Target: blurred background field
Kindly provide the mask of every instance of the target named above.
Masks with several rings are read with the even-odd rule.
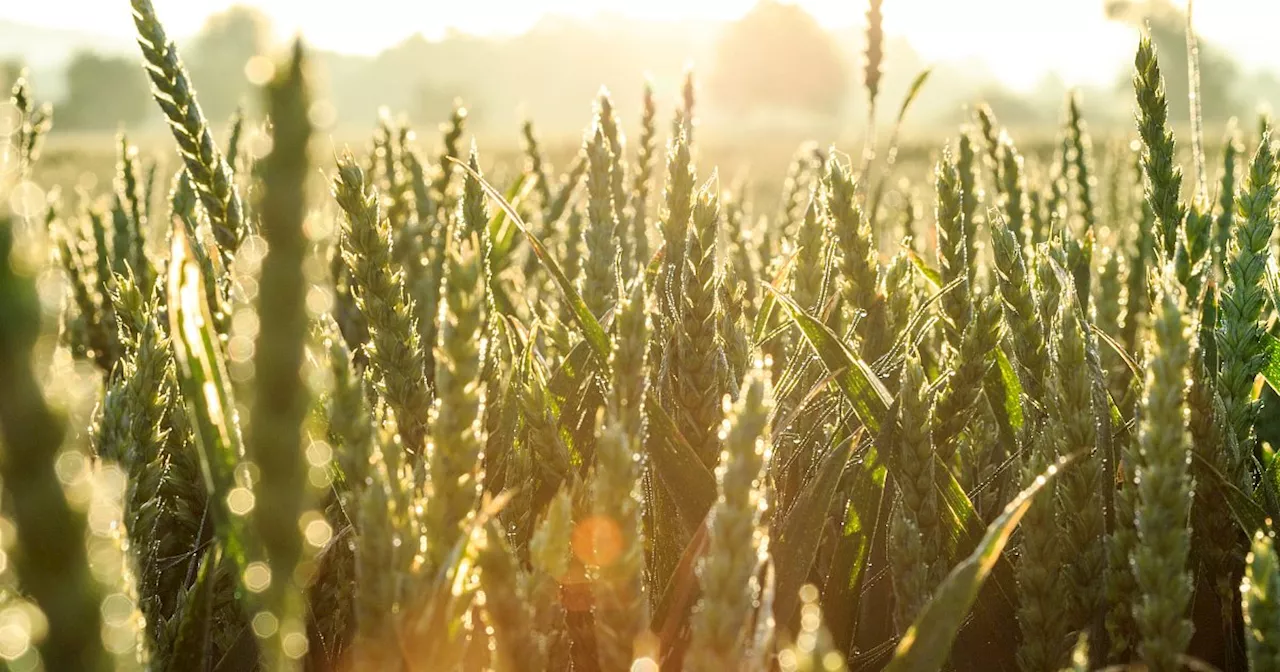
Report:
[[[1185,6],[1172,0],[1104,0],[1022,3],[982,0],[959,10],[921,0],[895,3],[886,17],[885,68],[874,129],[866,117],[866,91],[857,83],[866,43],[864,17],[850,6],[825,0],[699,3],[694,9],[667,2],[627,4],[562,0],[516,11],[490,2],[426,12],[389,6],[354,17],[322,7],[303,14],[282,2],[227,5],[217,0],[161,4],[158,11],[172,26],[216,135],[225,139],[232,116],[242,109],[249,116],[249,138],[264,132],[252,123],[261,113],[251,90],[270,76],[271,58],[293,31],[299,31],[318,48],[312,63],[319,95],[311,110],[325,151],[364,150],[369,126],[387,112],[417,131],[422,148],[435,150],[435,130],[459,103],[468,109],[467,130],[498,166],[521,166],[520,123],[531,120],[551,165],[563,168],[577,152],[592,111],[581,103],[607,87],[627,135],[638,133],[643,84],[651,81],[662,118],[673,112],[684,71],[692,67],[700,80],[700,164],[716,167],[727,186],[744,186],[766,211],[776,204],[789,161],[806,141],[858,154],[869,131],[883,144],[912,80],[927,67],[933,73],[903,121],[897,175],[921,184],[957,124],[971,117],[974,105],[986,102],[1031,159],[1052,157],[1068,91],[1077,91],[1085,118],[1099,143],[1125,144],[1132,138],[1131,47],[1140,26],[1146,26],[1162,54],[1185,51]],[[114,174],[119,130],[147,157],[173,164],[168,131],[150,97],[130,36],[129,13],[57,1],[0,10],[0,91],[25,68],[40,99],[52,101],[57,121],[35,177],[38,184],[91,193]],[[1246,10],[1265,23],[1270,3],[1227,0],[1200,9],[1204,131],[1212,150],[1236,117],[1248,124],[1280,102],[1280,58],[1248,27],[1219,31],[1220,18]],[[1186,62],[1171,57],[1165,67],[1170,101],[1187,99]],[[1172,105],[1170,121],[1184,133],[1189,119],[1186,105]],[[12,125],[13,111],[0,106],[0,134]],[[159,165],[164,175],[177,166]]]

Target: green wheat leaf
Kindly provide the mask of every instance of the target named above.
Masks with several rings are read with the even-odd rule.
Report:
[[[828,451],[816,469],[816,475],[805,487],[780,523],[776,527],[776,543],[772,549],[777,571],[777,598],[775,612],[784,622],[788,622],[798,605],[798,591],[808,578],[822,538],[822,531],[836,497],[838,486],[849,466],[849,456],[854,442],[851,437]]]
[[[603,362],[608,362],[611,347],[609,339],[604,329],[588,308],[573,283],[567,276],[538,236],[532,232],[509,201],[487,181],[463,162],[456,159],[450,159],[478,181],[484,190],[506,214],[531,246],[539,260],[552,275],[564,298],[570,305],[574,318],[582,332],[583,336],[591,346],[596,356]]]
[[[215,330],[206,297],[200,265],[193,254],[184,229],[176,223],[173,229],[168,296],[170,327],[181,389],[189,416],[193,421],[203,475],[213,509],[214,523],[228,556],[238,568],[244,569],[248,558],[246,519],[233,511],[228,498],[236,488],[236,470],[244,453],[239,430],[234,420],[235,406],[220,340]]]
[[[869,366],[852,352],[829,327],[806,312],[790,298],[769,285],[765,285],[778,302],[786,309],[828,371],[835,376],[834,381],[849,400],[859,421],[872,433],[879,432],[888,415],[893,398]]]
[[[983,585],[1003,556],[1003,551],[1015,529],[1039,492],[1070,463],[1068,458],[1053,466],[1013,500],[1004,511],[987,529],[980,543],[968,557],[954,568],[899,643],[893,659],[885,672],[935,672],[945,665],[953,642],[978,597]]]

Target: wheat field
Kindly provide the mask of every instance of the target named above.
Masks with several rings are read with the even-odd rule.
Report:
[[[939,146],[899,150],[898,135],[863,147],[801,146],[792,160],[754,173],[786,177],[765,188],[722,178],[700,148],[696,77],[689,73],[673,120],[660,119],[651,91],[642,110],[620,111],[602,90],[580,147],[551,159],[529,121],[518,155],[468,142],[463,106],[431,137],[386,114],[368,139],[328,157],[318,149],[306,48],[298,41],[260,92],[266,121],[237,123],[226,142],[215,136],[177,51],[148,0],[132,0],[140,56],[173,138],[153,157],[120,137],[113,178],[74,194],[41,182],[43,144],[55,118],[20,79],[0,184],[0,661],[16,670],[817,671],[1280,670],[1280,573],[1272,522],[1280,513],[1280,459],[1271,441],[1280,375],[1277,156],[1268,121],[1207,140],[1199,124],[1174,138],[1160,59],[1196,58],[1138,44],[1133,66],[1134,134],[1093,142],[1074,96],[1052,143],[1024,152],[985,105]],[[882,0],[870,0],[863,82],[874,110],[883,63]]]

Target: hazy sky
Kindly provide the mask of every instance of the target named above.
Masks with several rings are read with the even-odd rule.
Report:
[[[928,60],[978,57],[1011,86],[1029,87],[1048,71],[1057,71],[1069,84],[1111,80],[1116,62],[1129,59],[1136,42],[1133,31],[1102,19],[1103,0],[885,0],[885,31],[907,37]],[[271,17],[279,33],[301,32],[317,47],[370,54],[415,32],[438,36],[448,27],[479,33],[515,33],[527,28],[546,12],[585,17],[605,12],[654,19],[703,18],[732,19],[745,13],[755,0],[364,0],[355,3],[332,0],[252,0]],[[1280,71],[1280,50],[1274,47],[1274,32],[1280,24],[1280,0],[1201,0],[1195,7],[1197,29],[1205,38],[1230,45],[1245,67],[1270,67]],[[132,34],[128,0],[42,0],[41,2],[0,2],[0,18],[123,36]],[[171,33],[180,36],[195,32],[205,16],[233,4],[236,0],[152,0]],[[828,27],[859,24],[866,4],[860,0],[797,0]]]

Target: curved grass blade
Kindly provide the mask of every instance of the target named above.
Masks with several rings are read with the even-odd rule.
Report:
[[[1009,504],[1001,515],[988,527],[981,542],[967,558],[953,569],[900,641],[893,659],[886,668],[886,672],[936,672],[945,666],[953,642],[973,606],[984,583],[1003,555],[1003,550],[1017,525],[1043,487],[1071,462],[1070,457],[1052,466]]]
[[[913,249],[907,248],[906,251],[909,259],[917,270],[935,289],[941,288],[945,283],[940,271],[929,266],[927,262]]]
[[[506,214],[531,246],[540,262],[549,271],[570,307],[584,338],[591,346],[595,354],[603,362],[607,362],[611,351],[610,341],[604,329],[586,305],[578,291],[537,235],[532,232],[509,201],[484,178],[474,171],[463,161],[450,157],[451,160],[478,181],[482,188]]]
[[[511,225],[506,211],[500,208],[488,221],[490,241],[489,261],[495,274],[508,267],[510,252],[514,249],[519,231],[516,227]],[[514,208],[518,208],[533,189],[534,183],[527,175],[522,173],[508,189],[504,197]]]
[[[1266,520],[1273,521],[1280,517],[1280,455],[1273,451],[1270,456],[1254,495],[1253,499],[1264,511]]]
[[[1197,482],[1202,483],[1207,482],[1217,489],[1228,506],[1234,519],[1243,531],[1251,537],[1259,530],[1266,528],[1268,518],[1267,511],[1251,496],[1226,479],[1212,464],[1196,451],[1191,451],[1197,471]]]
[[[1007,557],[1001,554],[994,559],[989,579],[981,592],[986,598],[978,600],[973,612],[976,617],[961,624],[966,626],[959,634],[961,638],[975,646],[987,646],[993,653],[986,662],[989,669],[1009,669],[1016,646],[1017,621],[1016,617],[1017,591],[1013,568]],[[968,496],[953,475],[950,468],[935,455],[935,486],[943,502],[949,557],[954,558],[969,556],[981,547],[988,531]],[[1002,661],[996,657],[1006,655],[1010,660]]]
[[[762,298],[761,306],[757,313],[756,321],[753,327],[753,339],[757,347],[768,340],[765,335],[776,306],[776,301],[773,293],[766,293]],[[788,277],[796,255],[793,253],[783,261],[771,282],[771,289],[776,292],[781,290]]]
[[[1092,331],[1101,341],[1112,349],[1119,357],[1137,380],[1142,380],[1143,375],[1141,367],[1116,339],[1103,331],[1095,324],[1089,324]]]
[[[653,255],[645,269],[644,280],[646,291],[652,292],[656,284],[657,279],[661,271],[666,255],[666,245],[664,242]]]
[[[868,365],[854,354],[829,327],[810,315],[791,299],[770,285],[765,285],[776,301],[786,309],[828,371],[834,375],[834,381],[848,399],[858,420],[872,433],[879,432],[887,416],[892,400],[891,395]]]
[[[687,616],[701,594],[696,574],[697,563],[705,553],[709,545],[709,530],[704,516],[681,555],[675,570],[668,582],[659,601],[653,611],[652,628],[658,635],[664,651],[671,650],[682,634],[681,631],[687,623]]]
[[[907,113],[913,103],[927,81],[932,72],[932,67],[923,70],[916,75],[901,105],[890,137],[885,164],[881,171],[882,176],[867,210],[869,216],[874,222],[877,218],[878,209],[886,185],[892,176],[898,152],[899,137]]]
[[[228,558],[241,570],[246,566],[248,555],[247,522],[243,515],[233,512],[228,498],[236,488],[235,472],[244,454],[241,437],[233,416],[236,407],[232,394],[221,344],[209,309],[200,265],[193,253],[184,227],[175,220],[171,235],[172,241],[168,288],[170,330],[181,390],[200,453],[200,461],[217,532]]]

